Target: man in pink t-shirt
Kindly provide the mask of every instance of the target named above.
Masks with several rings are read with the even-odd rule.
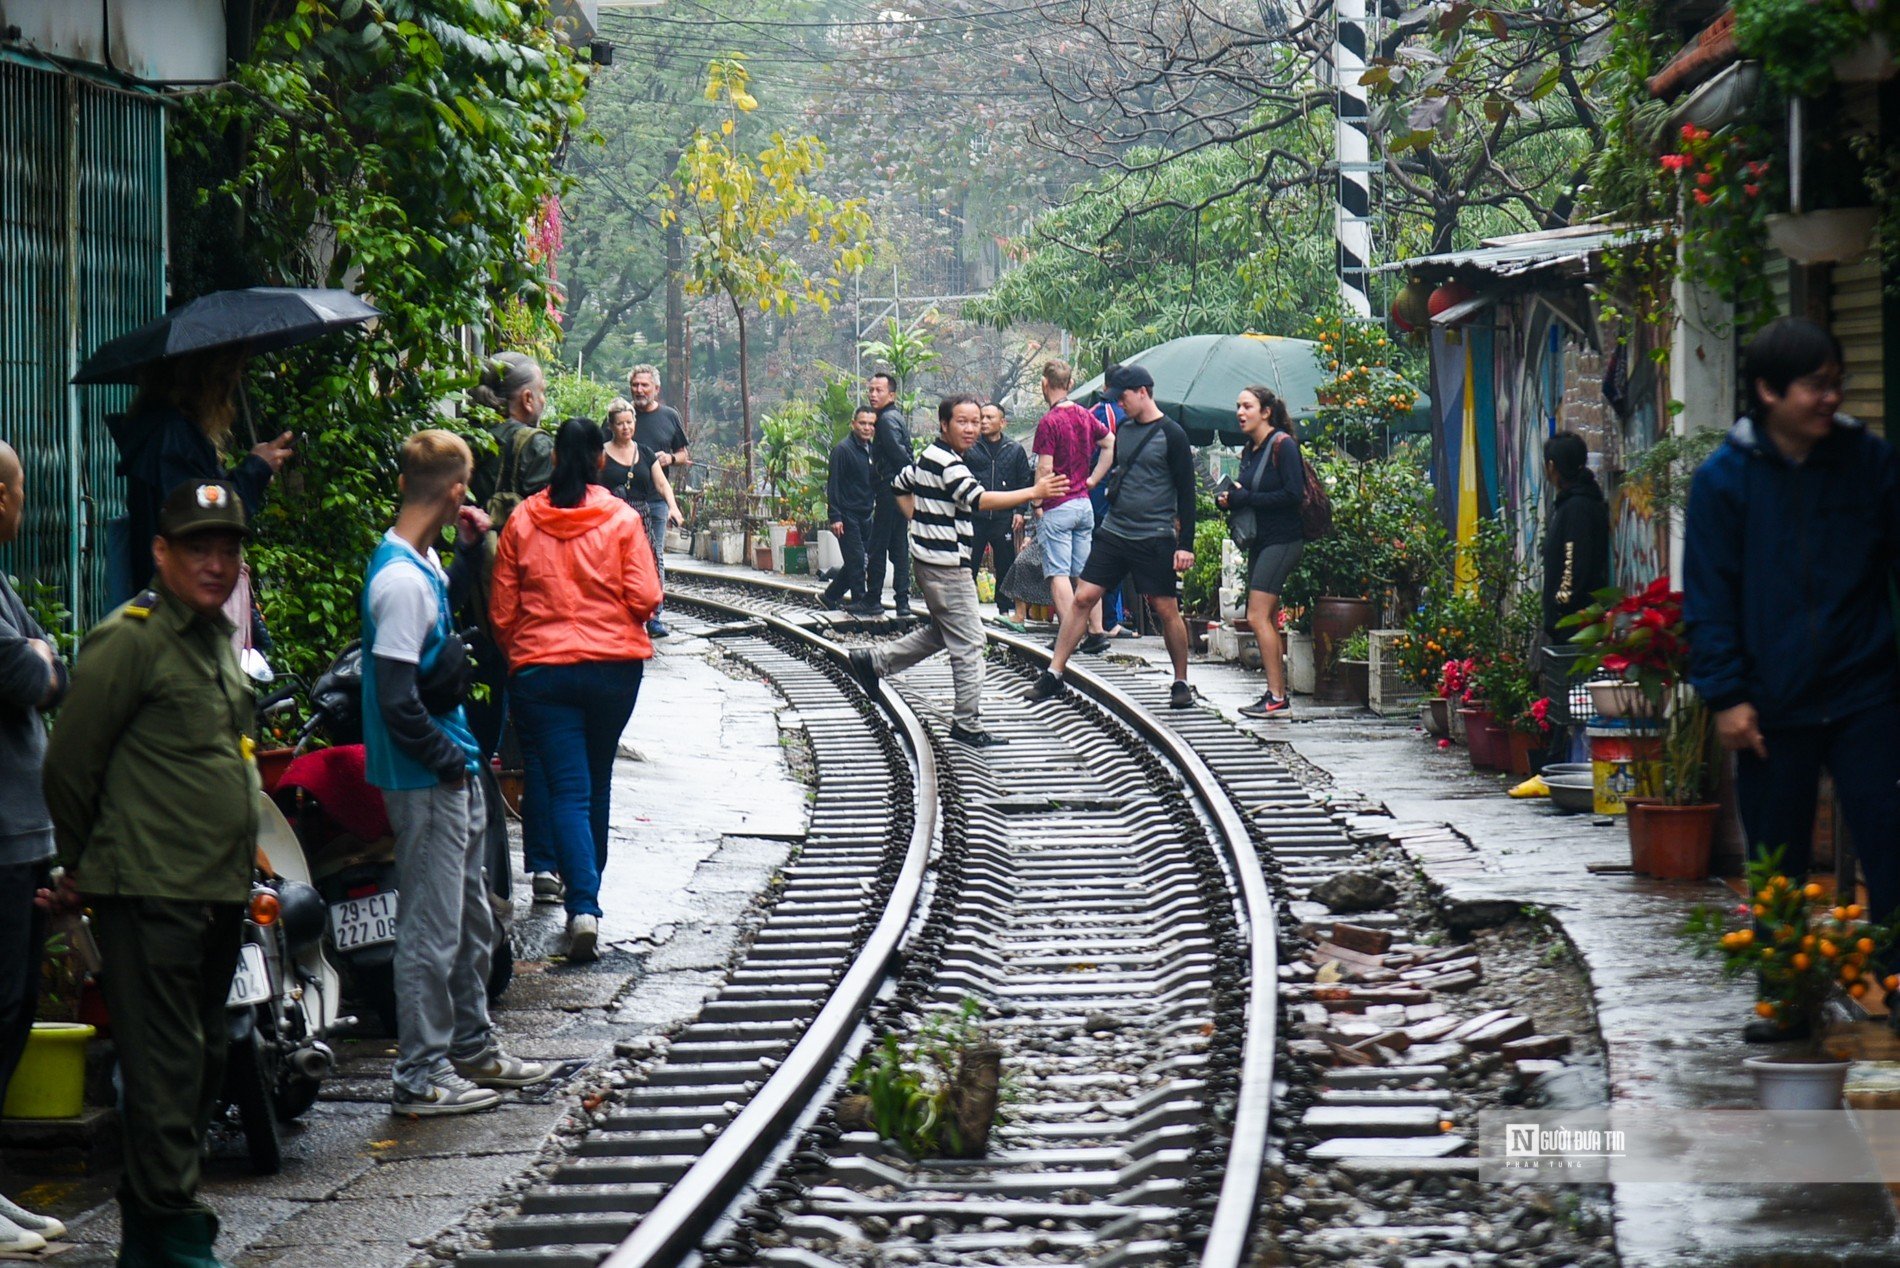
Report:
[[[1067,477],[1070,493],[1044,501],[1036,533],[1043,552],[1043,572],[1049,581],[1058,617],[1065,620],[1073,601],[1074,579],[1079,577],[1090,552],[1094,520],[1088,494],[1108,472],[1113,460],[1114,436],[1104,424],[1080,406],[1066,399],[1073,385],[1073,370],[1062,360],[1050,360],[1043,368],[1042,392],[1050,408],[1037,425],[1032,444],[1039,478],[1052,472]],[[1089,636],[1079,645],[1082,651],[1097,654],[1108,649],[1099,603],[1089,613]]]

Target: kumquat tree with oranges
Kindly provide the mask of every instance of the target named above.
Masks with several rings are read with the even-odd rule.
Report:
[[[1725,977],[1755,973],[1758,984],[1757,1015],[1772,1021],[1792,1036],[1811,1036],[1818,1049],[1822,1011],[1834,990],[1858,1000],[1868,992],[1877,957],[1895,941],[1896,928],[1870,922],[1860,904],[1828,905],[1829,893],[1821,884],[1795,881],[1781,871],[1782,850],[1764,852],[1748,867],[1748,899],[1727,910],[1704,906],[1695,907],[1682,933],[1700,955],[1720,955]],[[1900,976],[1889,975],[1881,985],[1890,991],[1900,987]]]

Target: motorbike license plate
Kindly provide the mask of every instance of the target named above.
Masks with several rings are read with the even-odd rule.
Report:
[[[338,903],[331,908],[331,929],[334,946],[340,952],[352,951],[393,941],[396,935],[397,892],[392,890]]]
[[[231,984],[227,1000],[227,1008],[247,1007],[270,999],[271,987],[263,949],[254,943],[241,944],[239,962]]]

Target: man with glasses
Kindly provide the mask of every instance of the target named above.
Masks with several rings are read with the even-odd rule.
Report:
[[[1690,683],[1712,713],[1721,747],[1736,753],[1735,790],[1750,852],[1782,850],[1781,873],[1799,879],[1808,869],[1820,773],[1830,773],[1863,872],[1873,921],[1888,922],[1900,907],[1900,669],[1893,605],[1900,546],[1900,461],[1887,443],[1839,411],[1843,400],[1842,347],[1831,332],[1804,319],[1770,322],[1743,350],[1749,409],[1692,479],[1684,551],[1685,613],[1691,644]],[[1806,1037],[1770,1018],[1757,1018],[1744,1029],[1749,1042],[1775,1042]]]

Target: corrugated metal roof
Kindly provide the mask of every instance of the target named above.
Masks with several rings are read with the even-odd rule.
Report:
[[[1661,231],[1655,228],[1620,226],[1584,225],[1485,240],[1480,248],[1414,258],[1378,267],[1377,272],[1411,271],[1450,274],[1462,271],[1483,273],[1501,279],[1549,273],[1578,278],[1590,276],[1600,252],[1608,246],[1654,239]]]

